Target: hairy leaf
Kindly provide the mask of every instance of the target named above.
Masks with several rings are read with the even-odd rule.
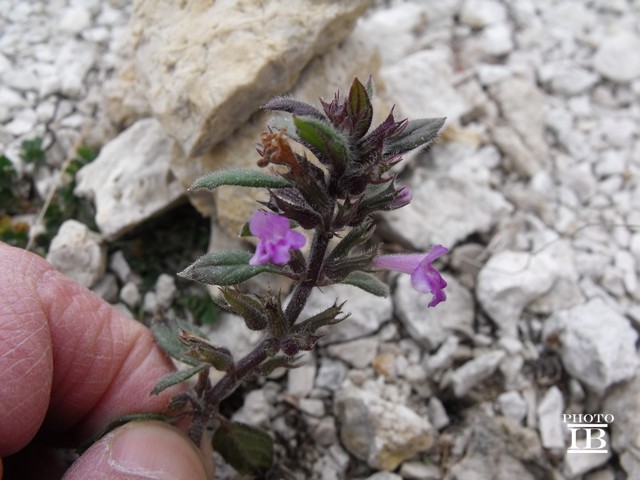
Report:
[[[352,134],[355,139],[359,139],[363,137],[370,128],[373,116],[373,110],[367,90],[363,84],[356,78],[353,82],[351,87],[346,106],[348,115],[351,122]]]
[[[178,274],[178,276],[210,285],[227,286],[239,284],[261,273],[265,272],[286,275],[286,270],[276,265],[262,265],[254,266],[248,264],[252,254],[246,251],[219,251],[206,254],[198,259],[198,260]]]
[[[233,368],[234,364],[233,357],[229,349],[225,347],[219,347],[214,345],[207,339],[201,336],[194,335],[185,330],[178,336],[179,340],[189,348],[188,354],[197,360],[211,365],[218,370],[228,372]]]
[[[444,118],[432,118],[428,119],[421,119],[409,121],[406,127],[399,133],[393,136],[385,146],[384,151],[385,155],[398,155],[414,149],[421,146],[427,146],[435,140],[446,119]]]
[[[347,163],[348,151],[348,145],[344,136],[331,125],[324,121],[310,117],[294,117],[294,122],[299,136],[310,148],[322,163],[333,166],[335,170],[339,175],[345,168]]]
[[[252,426],[238,422],[232,422],[224,421],[213,435],[212,442],[213,449],[222,455],[226,462],[243,475],[258,475],[265,472],[273,465],[273,441],[269,435],[262,430]]]
[[[388,285],[387,285],[374,276],[368,273],[360,271],[354,271],[345,277],[340,283],[352,285],[357,287],[367,292],[377,296],[384,297],[388,296],[390,291]]]
[[[276,97],[260,108],[265,110],[278,111],[282,111],[290,113],[297,116],[313,117],[321,120],[326,118],[318,109],[307,103],[284,97]]]
[[[274,202],[278,209],[282,211],[286,217],[295,221],[305,229],[314,229],[322,220],[318,213],[321,206],[319,205],[312,207],[300,193],[297,189],[281,189],[277,191],[272,191],[270,199]]]
[[[324,326],[337,324],[349,316],[349,313],[340,317],[344,303],[340,304],[334,303],[332,306],[294,325],[294,331],[301,333],[309,333],[313,334],[319,328]]]
[[[165,319],[161,319],[153,322],[150,327],[157,344],[162,348],[162,350],[170,356],[184,363],[195,366],[200,363],[188,354],[189,350],[178,338],[182,328],[186,328],[193,329],[194,327],[184,322],[173,321],[171,322]]]
[[[181,370],[170,374],[160,379],[151,392],[152,395],[156,395],[168,388],[184,381],[199,373],[201,371],[209,367],[209,365],[201,364],[185,370]]]
[[[328,258],[329,261],[346,256],[356,246],[366,243],[372,236],[375,231],[375,224],[372,219],[368,218],[359,225],[351,229],[334,248],[331,252]]]
[[[221,292],[225,299],[229,310],[244,318],[246,325],[250,330],[259,331],[264,330],[268,324],[268,318],[263,304],[257,295],[242,292],[237,288],[222,287]]]
[[[270,375],[275,369],[280,368],[293,369],[298,368],[304,364],[304,362],[301,355],[292,356],[282,355],[276,356],[266,360],[258,367],[259,375],[264,376]]]
[[[195,180],[190,188],[191,192],[202,189],[212,190],[223,185],[238,186],[260,188],[283,188],[292,186],[286,179],[259,170],[237,169],[228,169],[224,170],[220,170],[209,173]]]
[[[367,268],[370,264],[375,252],[371,251],[359,255],[355,255],[338,258],[333,259],[327,262],[324,268],[325,275],[333,281],[340,281],[353,272]]]

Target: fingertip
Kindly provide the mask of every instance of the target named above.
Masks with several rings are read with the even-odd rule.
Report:
[[[64,480],[76,480],[88,478],[122,480],[132,478],[165,480],[180,478],[199,480],[205,480],[212,477],[211,462],[207,462],[203,455],[181,431],[165,423],[156,421],[131,422],[115,430],[97,442],[74,463],[64,476]]]

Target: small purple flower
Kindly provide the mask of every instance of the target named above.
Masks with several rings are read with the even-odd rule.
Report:
[[[406,273],[411,275],[411,283],[415,290],[422,293],[433,293],[433,298],[427,307],[433,307],[447,298],[444,289],[447,285],[446,281],[442,277],[440,273],[432,266],[432,262],[437,258],[447,253],[448,249],[441,245],[435,245],[426,255],[422,254],[408,254],[388,255],[378,256],[373,259],[373,264],[377,267]]]
[[[289,250],[301,248],[306,242],[306,237],[300,233],[291,230],[289,220],[282,216],[269,212],[257,211],[251,218],[249,222],[249,228],[252,234],[260,239],[254,255],[250,260],[249,264],[254,266],[267,264],[271,261],[276,264],[286,264],[291,258]]]
[[[411,202],[413,196],[412,192],[408,187],[404,186],[397,190],[397,195],[394,199],[389,206],[390,209],[396,209],[401,208],[407,205]]]

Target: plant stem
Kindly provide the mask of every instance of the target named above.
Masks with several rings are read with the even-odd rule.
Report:
[[[206,391],[203,401],[204,407],[199,414],[196,414],[189,431],[189,438],[197,445],[199,445],[203,434],[209,420],[216,410],[220,402],[234,391],[238,384],[267,358],[267,349],[272,343],[272,338],[266,338],[252,351],[237,362],[234,369],[230,371],[214,386]]]
[[[217,409],[220,402],[234,391],[242,380],[254,371],[267,357],[267,350],[274,345],[274,341],[281,340],[269,337],[261,342],[255,349],[237,362],[234,369],[230,371],[214,386],[205,393],[203,400],[203,407],[201,411],[195,413],[193,421],[189,431],[189,437],[196,445],[200,445],[201,438],[210,419]],[[303,281],[296,286],[291,299],[285,311],[287,333],[282,337],[286,337],[302,310],[313,288],[317,283],[321,274],[325,255],[329,244],[330,234],[319,227],[314,236],[307,265],[307,271]]]
[[[323,265],[323,263],[330,237],[331,236],[327,233],[318,228],[315,233],[312,243],[306,275],[303,281],[297,285],[292,295],[292,297],[285,310],[285,317],[287,321],[287,326],[291,327],[295,322],[304,307],[313,287],[317,284]]]

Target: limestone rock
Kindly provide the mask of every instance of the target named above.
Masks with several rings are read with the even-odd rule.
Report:
[[[109,303],[115,303],[118,301],[119,291],[117,280],[115,275],[111,273],[106,273],[98,282],[94,284],[91,290],[102,298]]]
[[[156,300],[158,305],[163,308],[169,308],[173,302],[177,289],[174,276],[163,273],[158,278],[155,285]]]
[[[371,73],[377,86],[377,94],[373,100],[375,118],[374,123],[383,121],[391,107],[384,94],[384,86],[377,75],[379,59],[376,50],[370,46],[362,28],[356,27],[352,33],[338,46],[326,54],[311,61],[307,67],[303,70],[295,87],[288,93],[291,97],[317,104],[318,96],[327,99],[339,89],[343,94],[356,76],[364,81]],[[256,152],[256,146],[272,114],[268,113],[256,113],[234,133],[208,152],[195,158],[187,158],[179,148],[175,148],[171,169],[188,187],[199,175],[222,168],[257,168],[256,163],[259,157]],[[261,190],[220,187],[211,194],[207,192],[193,194],[190,199],[199,211],[206,215],[215,213],[217,223],[229,234],[235,237],[244,223],[255,211],[257,207],[256,199],[266,200],[265,192]],[[300,151],[294,143],[293,148]]]
[[[495,350],[480,355],[464,364],[452,373],[451,378],[454,394],[458,397],[462,397],[475,386],[490,376],[494,373],[505,356],[505,352],[500,350]]]
[[[614,415],[614,421],[611,425],[610,433],[614,450],[621,456],[621,463],[629,478],[635,478],[640,471],[640,453],[637,446],[640,435],[640,375],[636,375],[632,380],[616,385],[609,390],[603,404],[602,411]]]
[[[390,471],[395,469],[400,463],[418,453],[427,450],[433,443],[434,431],[428,420],[404,405],[390,402],[369,391],[355,388],[348,388],[337,392],[334,399],[334,410],[340,424],[340,436],[345,447],[355,456],[367,462],[370,467]]]
[[[427,464],[417,461],[409,461],[403,463],[400,469],[400,472],[403,479],[412,480],[440,480],[442,477],[440,468],[434,464]]]
[[[310,353],[306,353],[302,358],[303,365],[297,368],[288,370],[287,375],[287,394],[294,397],[303,398],[309,394],[313,388],[317,371],[317,367],[314,355]]]
[[[600,466],[606,465],[612,456],[612,452],[609,448],[606,454],[595,454],[583,455],[566,453],[564,460],[564,472],[568,478],[578,478],[590,471],[595,469]],[[578,438],[575,445],[579,448],[589,448],[586,438]],[[611,438],[605,433],[603,441],[609,444]],[[627,478],[635,478],[635,475],[630,474]],[[621,463],[624,469],[624,463],[622,460]]]
[[[502,335],[516,337],[518,321],[523,310],[532,302],[550,292],[561,279],[574,276],[573,283],[577,282],[575,271],[571,257],[562,256],[567,251],[559,244],[555,244],[555,248],[546,248],[536,254],[532,254],[524,252],[504,251],[493,256],[478,274],[477,297],[484,309],[498,326]]]
[[[264,428],[270,425],[271,406],[269,400],[266,398],[264,389],[257,389],[249,392],[245,397],[243,406],[233,414],[232,420],[255,426]]]
[[[596,71],[606,78],[615,82],[624,83],[632,81],[640,76],[640,58],[637,53],[640,51],[640,38],[637,34],[630,32],[623,31],[618,32],[603,40],[593,58],[593,65]]]
[[[511,480],[516,478],[522,480],[531,480],[543,478],[552,478],[551,468],[546,462],[537,434],[532,430],[518,425],[511,420],[504,417],[489,417],[480,413],[473,417],[473,422],[467,432],[469,442],[466,446],[465,457],[451,468],[449,477],[453,480],[481,479],[490,478],[497,480]]]
[[[114,239],[150,217],[168,208],[177,202],[184,193],[184,189],[178,180],[169,171],[171,141],[157,121],[153,119],[145,119],[139,121],[105,146],[95,161],[81,169],[77,175],[76,195],[93,198],[96,205],[96,222],[106,239]]]
[[[342,360],[356,368],[361,369],[370,366],[376,355],[379,341],[374,337],[367,337],[339,344],[330,345],[328,349],[329,354]]]
[[[496,0],[465,0],[462,5],[460,12],[460,21],[474,28],[481,28],[498,23],[503,23],[507,18],[507,11],[505,5]]]
[[[316,388],[329,391],[335,391],[341,386],[347,375],[347,368],[343,362],[329,358],[325,358],[321,361],[315,383]]]
[[[447,117],[447,122],[454,123],[459,121],[460,117],[469,112],[471,108],[455,87],[451,59],[452,53],[447,49],[425,50],[411,55],[388,67],[384,67],[381,72],[389,90],[389,94],[396,104],[400,114],[411,119],[434,117]]]
[[[562,393],[554,384],[545,394],[539,404],[537,410],[539,421],[539,427],[542,444],[544,448],[556,448],[561,449],[565,447],[564,437],[565,427],[562,422],[562,415],[564,411],[564,402]]]
[[[399,475],[390,472],[380,471],[366,478],[366,480],[403,480],[403,478]]]
[[[543,107],[545,103],[543,94],[531,80],[513,76],[491,86],[489,90],[491,97],[495,99],[499,106],[506,123],[516,132],[523,143],[532,153],[536,162],[528,167],[535,173],[547,167],[549,163],[549,153],[545,137],[544,111]]]
[[[426,306],[431,297],[412,289],[410,275],[402,275],[398,280],[393,298],[397,315],[413,339],[421,344],[430,351],[435,350],[449,337],[456,334],[470,338],[473,334],[474,308],[472,294],[454,278],[446,273],[442,275],[448,285],[445,290],[447,297],[446,301],[433,308],[426,308]]]
[[[474,233],[488,232],[500,217],[511,211],[512,207],[501,194],[491,189],[468,182],[450,179],[434,179],[425,169],[417,168],[414,172],[409,185],[413,192],[413,202],[404,208],[385,213],[381,218],[381,233],[390,239],[398,241],[416,250],[427,250],[437,243],[450,247]]]
[[[510,390],[499,395],[497,399],[497,405],[504,416],[520,424],[525,417],[527,412],[527,406],[525,400],[519,392],[512,390]]]
[[[416,31],[432,27],[432,20],[433,6],[418,2],[399,2],[390,5],[385,9],[372,9],[372,13],[359,21],[357,28],[363,28],[370,42],[375,45],[380,54],[383,65],[391,65],[403,59],[409,54],[424,49],[423,43],[416,38]]]
[[[301,2],[237,0],[220,1],[198,0],[182,4],[169,0],[136,2],[133,10],[132,25],[137,71],[152,110],[163,126],[178,142],[187,157],[199,155],[227,137],[251,115],[259,105],[274,95],[283,93],[294,85],[302,69],[315,56],[325,52],[344,38],[357,18],[370,4],[369,0],[322,2],[307,0]]]
[[[262,337],[262,332],[249,330],[246,326],[244,320],[240,317],[232,314],[222,313],[219,317],[214,325],[210,327],[203,327],[204,331],[211,340],[216,345],[224,346],[230,349],[235,359],[239,359],[253,350],[258,344]]]
[[[599,298],[595,298],[588,302],[570,309],[557,312],[545,322],[543,333],[545,340],[557,335],[557,342],[564,367],[572,375],[596,391],[601,392],[615,383],[632,378],[636,373],[640,363],[635,346],[638,335],[627,319]]]
[[[549,84],[550,89],[555,93],[568,96],[576,95],[588,92],[597,82],[600,76],[590,71],[581,67],[574,62],[549,62],[541,66],[539,72],[542,81]]]
[[[104,275],[106,268],[106,245],[103,244],[102,239],[97,233],[90,231],[87,226],[75,220],[67,220],[60,227],[58,232],[52,241],[46,259],[60,272],[84,286],[91,287]]]
[[[533,176],[540,170],[539,160],[527,147],[522,139],[510,126],[504,125],[496,125],[491,128],[491,136],[496,145],[503,153],[507,158],[510,163],[504,166],[510,170],[513,170],[520,175],[526,178]]]
[[[342,311],[352,313],[349,317],[341,323],[326,328],[326,335],[319,341],[324,344],[350,340],[374,333],[379,329],[382,323],[391,319],[392,315],[392,303],[390,298],[376,297],[351,285],[331,285],[320,289],[316,288],[312,292],[307,303],[300,316],[303,319],[316,314],[331,306],[336,301],[341,302],[346,301]]]

